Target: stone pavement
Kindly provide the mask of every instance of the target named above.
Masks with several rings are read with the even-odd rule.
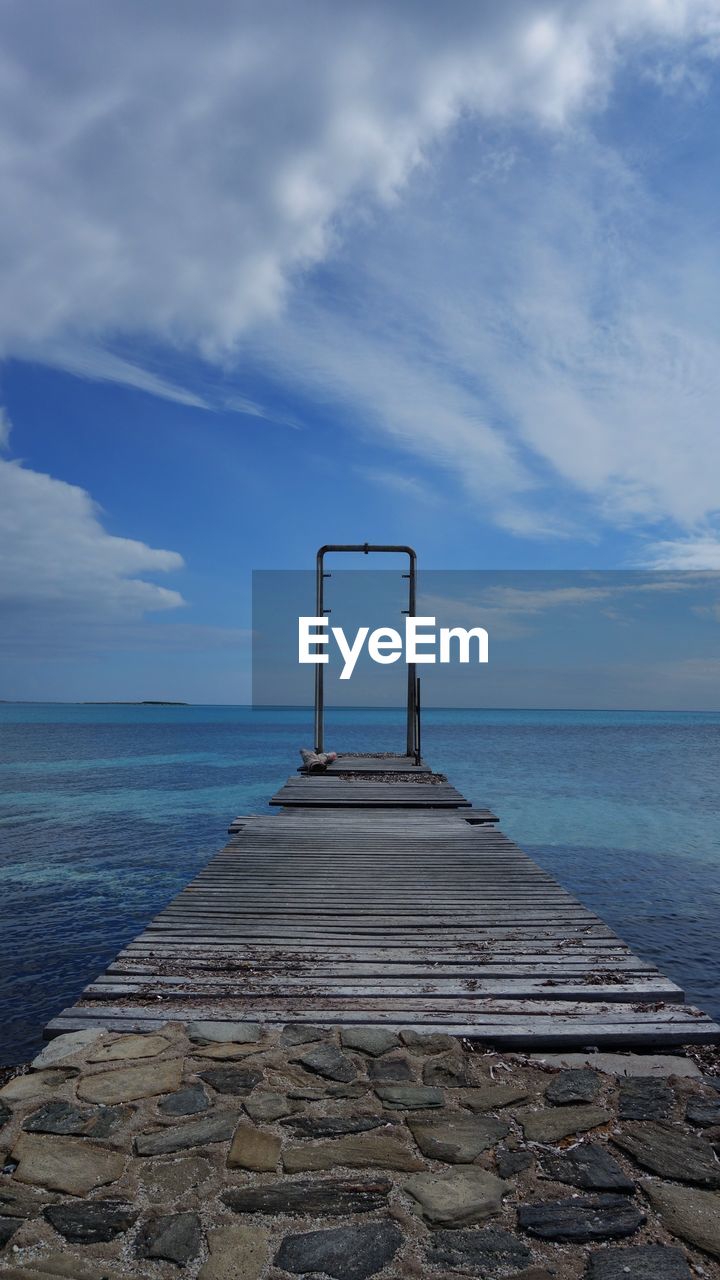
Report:
[[[720,1277],[720,1082],[681,1057],[655,1058],[651,1076],[634,1055],[591,1055],[570,1066],[487,1051],[441,1034],[393,1033],[384,1028],[320,1029],[294,1024],[281,1030],[243,1024],[177,1023],[151,1034],[72,1033],[51,1041],[39,1057],[0,1089],[0,1275],[17,1280],[119,1280],[123,1277],[181,1277],[185,1280],[287,1280],[300,1276],[336,1280],[513,1277],[517,1280],[685,1280]]]

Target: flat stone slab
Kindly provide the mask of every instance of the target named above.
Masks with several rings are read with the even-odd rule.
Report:
[[[602,1079],[599,1073],[589,1068],[571,1068],[562,1070],[551,1080],[545,1091],[545,1099],[555,1105],[565,1105],[581,1103],[588,1103],[594,1101],[601,1087]]]
[[[170,1047],[171,1042],[167,1038],[160,1035],[144,1034],[131,1034],[111,1039],[99,1046],[86,1058],[89,1063],[100,1063],[112,1061],[155,1057]]]
[[[373,1168],[412,1171],[423,1167],[422,1162],[406,1144],[392,1134],[370,1132],[333,1139],[287,1147],[283,1153],[283,1164],[286,1171],[291,1173],[315,1170],[329,1170],[338,1166],[352,1168]]]
[[[635,1190],[635,1184],[624,1172],[605,1146],[593,1143],[584,1143],[562,1154],[557,1155],[547,1154],[542,1157],[542,1167],[547,1176],[554,1180],[589,1190],[632,1194]]]
[[[535,1163],[534,1155],[529,1151],[518,1150],[518,1151],[503,1150],[496,1153],[495,1161],[498,1173],[504,1179],[511,1177],[522,1171],[532,1168]]]
[[[84,1076],[77,1085],[78,1096],[83,1100],[106,1105],[132,1101],[176,1091],[181,1086],[183,1065],[181,1059],[170,1059]]]
[[[588,1131],[612,1120],[612,1113],[604,1108],[592,1105],[581,1106],[553,1107],[536,1110],[525,1108],[514,1113],[516,1118],[522,1126],[526,1139],[533,1142],[552,1143],[572,1134]]]
[[[649,1181],[642,1182],[642,1188],[650,1203],[659,1215],[664,1225],[669,1231],[715,1257],[720,1258],[720,1195],[716,1192]]]
[[[452,1052],[441,1056],[431,1058],[425,1062],[423,1069],[423,1083],[430,1086],[460,1088],[471,1085],[466,1058],[457,1049]]]
[[[643,1167],[663,1177],[710,1188],[720,1188],[720,1164],[710,1143],[699,1135],[685,1133],[681,1128],[663,1122],[628,1122],[620,1132],[612,1134],[612,1141],[629,1154]]]
[[[456,1049],[458,1042],[451,1036],[444,1033],[426,1033],[408,1029],[404,1029],[399,1032],[401,1042],[416,1052],[430,1054],[445,1053]]]
[[[449,1111],[428,1119],[412,1117],[406,1121],[420,1150],[429,1158],[454,1163],[470,1163],[481,1153],[493,1147],[509,1132],[510,1126],[507,1120],[490,1117],[467,1116]]]
[[[320,1116],[312,1115],[298,1115],[283,1120],[283,1125],[291,1128],[295,1135],[314,1139],[333,1137],[370,1131],[382,1127],[388,1127],[390,1123],[384,1114],[377,1115]]]
[[[168,1161],[160,1160],[142,1161],[139,1170],[139,1181],[148,1199],[152,1204],[169,1205],[183,1197],[189,1190],[202,1188],[215,1173],[215,1167],[207,1157],[191,1155]]]
[[[294,1105],[286,1096],[279,1093],[265,1091],[260,1093],[256,1091],[245,1099],[243,1104],[246,1111],[255,1122],[272,1122],[287,1116],[293,1112]]]
[[[262,1079],[263,1072],[255,1068],[231,1066],[225,1067],[209,1068],[198,1073],[201,1080],[210,1085],[215,1091],[225,1095],[229,1094],[243,1096],[249,1094]]]
[[[621,1120],[659,1120],[667,1118],[671,1113],[675,1100],[675,1093],[663,1079],[639,1076],[627,1078],[620,1083],[618,1115]]]
[[[38,1070],[52,1066],[70,1056],[84,1050],[105,1034],[102,1029],[84,1029],[59,1035],[48,1043],[43,1049],[32,1061],[31,1065],[34,1070]]]
[[[136,1153],[141,1156],[150,1156],[166,1154],[227,1140],[231,1139],[237,1124],[237,1115],[233,1113],[215,1113],[200,1119],[150,1133],[138,1135],[135,1141]]]
[[[483,1222],[500,1211],[504,1194],[510,1190],[510,1186],[490,1172],[475,1166],[441,1173],[429,1172],[418,1173],[404,1183],[403,1187],[417,1203],[424,1219],[432,1224],[453,1226],[470,1225]]]
[[[201,1225],[198,1215],[192,1212],[165,1215],[154,1219],[142,1226],[136,1242],[136,1251],[139,1257],[151,1259],[164,1259],[175,1263],[180,1266],[185,1266],[199,1255],[202,1239]]]
[[[13,1218],[7,1218],[0,1216],[0,1249],[9,1243],[15,1233],[21,1224],[21,1220]]]
[[[77,1068],[53,1068],[47,1070],[32,1072],[15,1077],[6,1083],[0,1090],[0,1097],[5,1103],[24,1102],[40,1096],[50,1094],[78,1073]]]
[[[587,1280],[662,1280],[694,1280],[683,1249],[655,1244],[645,1244],[606,1249],[594,1252],[589,1257],[587,1267]]]
[[[198,1280],[257,1280],[265,1270],[269,1254],[269,1233],[266,1229],[253,1225],[231,1225],[208,1231],[207,1238],[209,1256],[198,1272]]]
[[[299,1058],[298,1062],[304,1069],[327,1079],[344,1083],[349,1083],[355,1081],[357,1077],[357,1071],[353,1062],[334,1045],[330,1043],[322,1043]]]
[[[505,1274],[510,1270],[526,1266],[532,1262],[532,1254],[525,1242],[506,1230],[491,1227],[478,1230],[440,1230],[434,1233],[431,1246],[427,1249],[427,1260],[434,1266],[455,1268],[462,1272],[469,1271],[474,1275],[484,1276],[498,1272]]]
[[[397,1224],[384,1221],[364,1226],[348,1226],[327,1230],[287,1236],[282,1242],[275,1258],[275,1265],[293,1274],[321,1273],[338,1280],[365,1280],[381,1271],[393,1258],[402,1244],[402,1234]]]
[[[518,1207],[518,1226],[531,1235],[545,1240],[578,1242],[609,1239],[630,1236],[646,1221],[646,1215],[624,1196],[614,1195],[599,1195],[592,1197],[577,1197],[567,1200],[526,1205]]]
[[[441,1089],[427,1086],[395,1085],[377,1085],[375,1091],[385,1107],[392,1110],[406,1110],[440,1108],[444,1106],[445,1099]]]
[[[158,1104],[158,1111],[165,1115],[177,1116],[197,1114],[207,1111],[210,1105],[209,1098],[200,1084],[186,1086],[186,1087],[162,1099]]]
[[[54,1229],[71,1243],[90,1244],[109,1242],[130,1228],[138,1218],[138,1212],[129,1204],[111,1200],[96,1200],[78,1204],[68,1203],[49,1206],[44,1210],[44,1216]]]
[[[341,1029],[340,1036],[341,1043],[344,1047],[361,1051],[374,1057],[380,1056],[398,1047],[400,1042],[397,1034],[380,1027],[349,1027]]]
[[[20,1163],[13,1176],[17,1181],[46,1187],[51,1190],[81,1196],[98,1187],[115,1182],[122,1175],[125,1164],[125,1156],[98,1146],[86,1139],[44,1136],[21,1132],[12,1151],[12,1158]]]
[[[318,1180],[302,1179],[294,1181],[286,1180],[261,1186],[234,1188],[223,1193],[221,1200],[236,1213],[300,1216],[341,1216],[384,1209],[393,1184],[389,1179],[381,1178],[370,1180],[338,1179]]]
[[[507,1083],[505,1084],[489,1084],[463,1090],[458,1099],[461,1104],[474,1112],[479,1113],[502,1108],[512,1103],[523,1101],[531,1095],[528,1087],[520,1083]]]
[[[556,1054],[531,1053],[528,1058],[551,1066],[565,1068],[590,1067],[606,1074],[617,1076],[701,1076],[702,1072],[691,1059],[678,1055],[653,1055],[600,1052],[595,1053],[569,1052]]]
[[[248,1043],[242,1044],[231,1042],[219,1042],[201,1045],[191,1050],[191,1057],[206,1060],[228,1062],[242,1060],[257,1054],[263,1050],[263,1044]]]
[[[281,1044],[289,1047],[312,1043],[322,1040],[327,1037],[327,1029],[307,1024],[287,1024],[282,1031],[280,1039]]]
[[[258,1172],[275,1172],[280,1155],[281,1141],[278,1136],[270,1132],[240,1123],[235,1131],[227,1158],[227,1168],[232,1169],[242,1169]]]
[[[215,1043],[253,1044],[259,1042],[262,1036],[262,1029],[259,1024],[248,1022],[241,1022],[207,1021],[200,1020],[190,1022],[187,1027],[188,1038],[194,1043],[204,1044]]]
[[[376,1083],[402,1083],[412,1081],[414,1077],[414,1070],[408,1058],[400,1055],[391,1055],[386,1057],[381,1057],[371,1061],[368,1065],[368,1075],[370,1080]]]
[[[686,1120],[699,1127],[708,1128],[720,1125],[720,1098],[693,1097],[689,1099],[686,1106]]]
[[[132,1109],[128,1107],[96,1107],[80,1108],[68,1102],[52,1099],[25,1119],[22,1126],[24,1131],[32,1133],[43,1133],[67,1136],[89,1137],[99,1139],[107,1137],[118,1129],[132,1115]]]

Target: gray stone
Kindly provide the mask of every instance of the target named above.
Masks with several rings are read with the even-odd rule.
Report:
[[[233,1225],[209,1230],[207,1237],[209,1256],[198,1273],[198,1280],[258,1280],[265,1271],[269,1253],[269,1233],[266,1229],[253,1225]]]
[[[198,1120],[140,1135],[135,1139],[136,1153],[141,1156],[152,1156],[170,1153],[217,1142],[225,1141],[231,1138],[237,1124],[237,1116],[232,1113],[215,1113]]]
[[[293,1105],[283,1094],[272,1092],[255,1092],[246,1099],[243,1104],[246,1111],[255,1122],[272,1122],[288,1115],[293,1109]]]
[[[720,1076],[703,1076],[702,1082],[715,1090],[715,1091],[720,1092]]]
[[[461,1091],[458,1099],[462,1105],[477,1113],[503,1108],[511,1103],[522,1101],[530,1097],[530,1092],[526,1085],[519,1083],[493,1084],[493,1083]]]
[[[402,1235],[396,1223],[383,1221],[364,1226],[346,1226],[328,1230],[288,1236],[283,1240],[275,1258],[276,1265],[293,1274],[322,1273],[336,1280],[363,1280],[378,1273],[393,1259],[402,1242]]]
[[[507,1120],[490,1117],[468,1116],[454,1112],[446,1112],[427,1120],[414,1117],[408,1119],[407,1123],[420,1150],[429,1158],[454,1163],[470,1163],[482,1152],[492,1147],[509,1132],[510,1126]]]
[[[0,1182],[0,1213],[3,1217],[22,1218],[33,1218],[42,1212],[51,1199],[47,1193],[32,1186],[25,1186],[3,1178]]]
[[[481,1276],[491,1275],[499,1272],[503,1274],[511,1268],[524,1267],[532,1261],[531,1251],[525,1243],[516,1236],[503,1229],[491,1227],[479,1230],[439,1230],[432,1236],[432,1243],[427,1252],[428,1261],[435,1266],[453,1267],[462,1272],[468,1271]]]
[[[186,1086],[186,1087],[169,1095],[158,1103],[158,1109],[162,1114],[175,1116],[197,1114],[206,1111],[210,1105],[209,1098],[200,1084]]]
[[[385,1107],[392,1110],[406,1110],[439,1108],[444,1105],[444,1096],[441,1089],[426,1086],[396,1085],[381,1085],[376,1087],[375,1091]]]
[[[97,1138],[105,1138],[115,1131],[132,1113],[130,1108],[112,1107],[100,1107],[78,1108],[70,1103],[58,1100],[48,1102],[25,1119],[22,1126],[26,1132]]]
[[[83,1100],[108,1105],[145,1098],[175,1091],[180,1087],[182,1078],[182,1059],[168,1059],[157,1062],[152,1061],[141,1065],[92,1074],[82,1078],[77,1087],[78,1096]]]
[[[0,1102],[0,1129],[4,1126],[11,1117],[12,1113],[11,1109]]]
[[[55,1230],[71,1243],[91,1244],[108,1242],[127,1230],[134,1224],[138,1215],[132,1205],[110,1200],[96,1200],[78,1204],[67,1203],[48,1206],[44,1212],[45,1217]]]
[[[227,1168],[232,1169],[242,1169],[258,1172],[275,1172],[280,1155],[281,1141],[277,1135],[247,1124],[239,1124],[233,1137],[227,1160]]]
[[[714,1192],[648,1181],[642,1184],[644,1192],[668,1231],[716,1258],[720,1258],[720,1195]]]
[[[200,1219],[195,1212],[185,1212],[158,1217],[145,1224],[139,1233],[136,1245],[137,1254],[142,1258],[170,1260],[180,1266],[185,1266],[199,1255],[202,1240]]]
[[[631,1155],[643,1167],[664,1177],[709,1188],[720,1188],[720,1165],[710,1143],[700,1135],[688,1134],[678,1127],[662,1122],[628,1122],[620,1133],[611,1135],[613,1142]]]
[[[521,1109],[514,1114],[522,1126],[526,1139],[533,1142],[552,1143],[572,1134],[587,1131],[612,1120],[611,1112],[601,1107],[590,1105],[554,1107],[539,1110]]]
[[[340,1036],[341,1043],[344,1047],[361,1051],[374,1057],[380,1056],[399,1046],[399,1038],[397,1034],[381,1027],[349,1027],[341,1029]]]
[[[545,1063],[549,1066],[564,1068],[588,1066],[603,1073],[620,1077],[625,1076],[654,1076],[666,1078],[670,1076],[701,1076],[701,1071],[691,1059],[677,1055],[651,1055],[627,1053],[593,1052],[584,1052],[580,1051],[555,1054],[534,1053],[529,1055],[530,1059]]]
[[[496,1165],[499,1175],[504,1179],[509,1178],[520,1172],[532,1168],[535,1162],[531,1152],[520,1150],[516,1151],[502,1150],[496,1153]]]
[[[328,1035],[327,1030],[316,1026],[301,1024],[287,1024],[283,1029],[280,1039],[282,1044],[286,1046],[297,1046],[322,1040]]]
[[[671,1112],[675,1099],[674,1092],[663,1079],[644,1077],[628,1077],[620,1083],[618,1115],[621,1120],[664,1120]]]
[[[504,1194],[509,1191],[511,1186],[482,1168],[473,1166],[440,1173],[426,1172],[416,1174],[403,1184],[404,1188],[415,1200],[423,1217],[432,1224],[455,1226],[470,1225],[483,1222],[500,1211]]]
[[[545,1099],[555,1105],[562,1105],[592,1102],[598,1094],[601,1084],[601,1078],[597,1072],[587,1068],[574,1068],[560,1071],[551,1081],[545,1091]]]
[[[123,1173],[126,1158],[120,1154],[98,1146],[86,1139],[67,1137],[51,1137],[21,1132],[12,1151],[12,1158],[19,1162],[14,1177],[17,1181],[45,1187],[52,1190],[79,1196],[84,1195],[95,1188],[116,1181]]]
[[[84,1029],[60,1035],[49,1042],[33,1060],[31,1064],[34,1070],[44,1069],[52,1066],[66,1058],[83,1050],[100,1038],[104,1033],[99,1029]]]
[[[387,1127],[390,1123],[385,1115],[374,1115],[322,1116],[310,1115],[296,1116],[283,1120],[283,1124],[291,1128],[295,1135],[315,1139],[365,1132],[381,1127]]]
[[[262,1078],[262,1071],[254,1068],[232,1066],[207,1069],[198,1073],[201,1079],[208,1084],[217,1092],[225,1095],[229,1094],[243,1096],[248,1095]]]
[[[289,1180],[259,1186],[234,1188],[224,1192],[221,1198],[228,1207],[238,1213],[283,1214],[291,1216],[340,1216],[363,1212],[371,1212],[385,1208],[393,1184],[389,1179],[380,1177],[372,1180],[341,1179],[333,1178],[320,1181],[307,1179]]]
[[[681,1249],[657,1244],[645,1244],[606,1249],[594,1252],[589,1257],[586,1275],[588,1280],[631,1280],[694,1280],[685,1255]]]
[[[357,1072],[353,1062],[334,1045],[329,1043],[324,1043],[304,1054],[299,1060],[300,1065],[307,1070],[330,1080],[348,1083],[356,1080]]]
[[[423,1071],[423,1081],[425,1085],[444,1087],[460,1088],[470,1084],[466,1060],[461,1053],[454,1051],[454,1053],[431,1059],[424,1064]]]
[[[720,1125],[720,1098],[693,1097],[688,1100],[686,1108],[686,1119],[691,1123],[699,1127],[706,1128]]]
[[[0,1090],[0,1098],[4,1103],[23,1102],[52,1093],[71,1078],[79,1074],[77,1068],[54,1068],[35,1072],[31,1072],[13,1077]]]
[[[170,1160],[153,1160],[141,1163],[139,1170],[139,1178],[145,1193],[152,1204],[171,1205],[176,1208],[179,1201],[189,1190],[196,1190],[203,1186],[216,1173],[213,1164],[205,1157],[193,1155]]]
[[[368,1065],[368,1075],[371,1081],[378,1083],[403,1083],[412,1080],[414,1075],[410,1062],[405,1056],[394,1056],[382,1057],[372,1061]]]
[[[100,1063],[113,1061],[155,1057],[170,1047],[170,1042],[165,1036],[146,1034],[131,1034],[119,1037],[115,1036],[96,1048],[86,1059],[91,1063]]]
[[[256,1043],[261,1039],[262,1029],[259,1024],[248,1022],[200,1021],[189,1022],[187,1029],[189,1039],[194,1043],[206,1044],[215,1043],[251,1044]]]
[[[646,1216],[623,1195],[598,1195],[593,1197],[577,1197],[567,1200],[520,1206],[518,1210],[518,1226],[531,1235],[545,1240],[578,1242],[626,1237],[633,1234],[646,1220]]]
[[[394,1134],[372,1132],[286,1147],[283,1153],[283,1166],[288,1173],[330,1169],[340,1166],[351,1168],[374,1168],[410,1171],[422,1168],[422,1163],[412,1150]]]
[[[0,1216],[0,1248],[3,1248],[10,1240],[20,1226],[20,1219]]]
[[[402,1042],[409,1048],[421,1053],[433,1054],[449,1052],[458,1048],[458,1041],[452,1036],[442,1033],[427,1033],[410,1030],[401,1030],[399,1034]]]
[[[547,1176],[553,1180],[590,1190],[623,1193],[634,1193],[636,1184],[624,1173],[621,1167],[604,1146],[593,1143],[585,1143],[558,1155],[546,1154],[542,1160],[543,1169]]]

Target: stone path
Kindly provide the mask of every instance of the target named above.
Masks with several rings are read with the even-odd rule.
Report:
[[[0,1088],[0,1275],[13,1280],[110,1280],[181,1277],[191,1280],[292,1280],[292,1276],[336,1280],[513,1277],[517,1280],[683,1280],[720,1278],[720,1093],[686,1058],[655,1058],[652,1077],[634,1055],[592,1055],[568,1066],[478,1050],[449,1036],[360,1026],[341,1030],[203,1023],[167,1025],[155,1033],[124,1035],[85,1030],[53,1039],[32,1065]]]

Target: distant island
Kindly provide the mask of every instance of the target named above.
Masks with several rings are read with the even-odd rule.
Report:
[[[142,706],[148,705],[153,706],[187,706],[191,704],[181,701],[158,700],[87,700],[78,705],[119,705]]]

